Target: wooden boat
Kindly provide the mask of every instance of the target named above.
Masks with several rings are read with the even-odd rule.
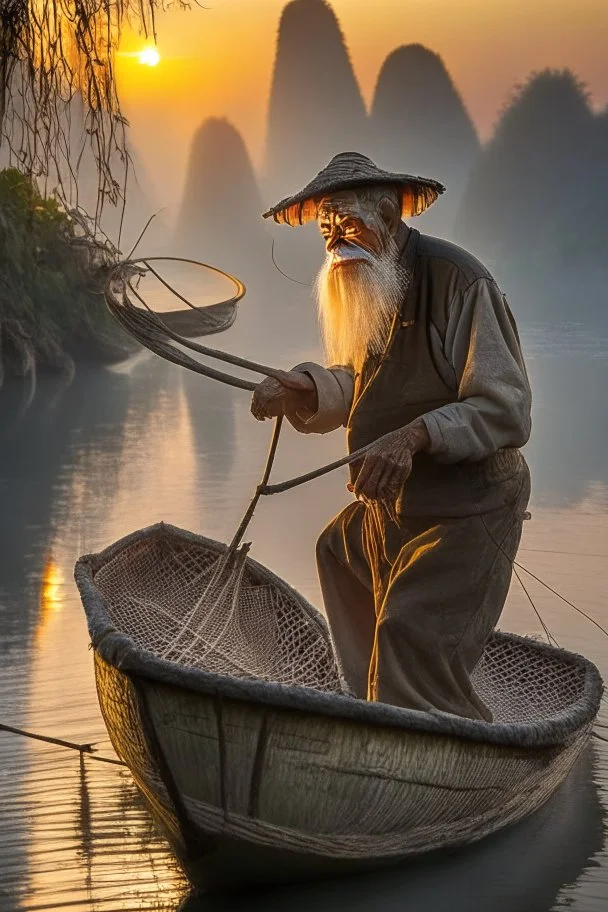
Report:
[[[293,637],[276,641],[274,651],[310,676],[314,664],[316,687],[281,683],[250,674],[218,674],[190,653],[180,663],[167,657],[168,642],[179,636],[185,591],[196,592],[196,582],[225,551],[224,545],[161,523],[130,535],[100,553],[79,559],[75,573],[88,621],[94,652],[99,701],[112,743],[126,764],[191,881],[198,887],[303,879],[322,874],[383,865],[437,848],[473,842],[528,815],[542,805],[565,778],[587,742],[603,691],[597,668],[585,658],[510,634],[495,632],[474,674],[475,687],[494,712],[494,722],[472,721],[440,712],[427,713],[360,701],[344,693],[323,619],[302,597],[260,564],[248,558],[243,576],[246,592],[268,592],[277,615],[288,613]]]

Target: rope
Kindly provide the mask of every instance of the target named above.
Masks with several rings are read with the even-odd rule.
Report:
[[[90,758],[99,762],[103,762],[115,765],[126,766],[124,762],[116,759],[98,756],[94,754],[95,748],[93,743],[80,744],[48,736],[45,736],[4,724],[0,724],[0,731],[4,731],[32,739],[48,743],[77,751],[81,754],[88,754]]]
[[[131,284],[133,270],[137,271],[136,264],[142,260],[123,262],[113,269],[104,289],[104,296],[109,310],[126,331],[150,350],[166,360],[232,386],[252,391],[256,384],[213,369],[200,363],[168,342],[168,337],[189,348],[194,344],[172,331],[166,323],[152,311]],[[240,280],[209,266],[212,270],[220,273],[234,282],[237,288],[236,294],[222,304],[235,307],[246,291]],[[144,305],[145,310],[134,306],[128,297],[127,286]],[[114,284],[120,282],[122,286],[120,294],[115,293]],[[196,262],[177,258],[166,258],[186,262]],[[228,323],[228,327],[234,321],[233,316]],[[194,310],[200,313],[199,309],[191,305]],[[225,324],[222,329],[228,328]]]
[[[250,522],[260,497],[262,494],[266,493],[265,489],[274,461],[281,431],[283,418],[280,416],[276,419],[266,464],[261,481],[257,488],[253,498],[246,511],[228,549],[230,555],[234,553],[239,545]]]
[[[369,450],[383,439],[382,437],[377,440],[331,463],[325,465],[305,474],[287,480],[276,484],[268,485],[264,485],[261,491],[262,495],[272,495],[282,493],[291,489],[320,477],[328,473],[351,463],[363,457]]]
[[[166,337],[172,338],[180,343],[181,337],[165,326],[157,315],[151,313],[152,319],[147,319],[148,315],[143,311],[133,307],[128,300],[127,294],[123,291],[123,309],[116,299],[118,313],[113,313],[124,327],[150,350],[171,362],[234,387],[253,391],[257,385],[253,382],[241,379],[202,364],[183,352],[166,342]],[[138,292],[128,283],[130,289],[135,296],[145,304]],[[127,302],[132,311],[124,307]]]
[[[604,635],[608,637],[608,630],[605,628],[591,616],[579,608],[533,573],[527,568],[515,561],[514,564],[538,582],[563,601],[569,606],[596,626]]]
[[[236,295],[221,304],[236,306],[246,293],[245,285],[237,278],[216,267],[190,259],[177,257],[149,257],[123,261],[113,268],[107,281],[104,292],[107,305],[113,315],[130,334],[155,353],[179,365],[230,385],[253,391],[257,384],[212,369],[191,358],[167,342],[167,338],[194,352],[281,381],[285,376],[285,371],[193,342],[170,328],[167,322],[172,316],[166,313],[165,320],[152,310],[138,291],[133,287],[132,280],[133,274],[140,274],[141,264],[166,288],[194,312],[204,316],[204,310],[195,305],[179,292],[151,266],[150,262],[167,261],[194,264],[218,273],[236,285]],[[145,309],[135,306],[129,299],[127,289],[135,296]],[[122,290],[118,296],[114,289],[116,283]]]
[[[163,653],[163,658],[169,658],[173,661],[182,663],[199,644],[203,644],[203,649],[197,648],[199,661],[216,650],[238,609],[244,571],[250,544],[240,544],[252,518],[263,488],[269,477],[277,450],[283,420],[281,415],[276,419],[269,451],[261,481],[226,551],[220,558],[206,587],[194,606],[185,617],[177,638]],[[200,628],[192,633],[190,623],[204,603],[208,620],[216,611],[220,617],[224,611],[224,621],[210,643],[205,643],[199,634]],[[189,642],[180,652],[176,652],[177,643],[183,638],[186,633],[190,633]]]
[[[542,626],[548,641],[549,645],[554,645],[559,648],[559,644],[557,640],[550,632],[547,626],[533,600],[528,590],[514,566],[513,567],[513,572],[516,577],[528,600]]]
[[[522,570],[563,601],[569,606],[592,623],[608,638],[608,631],[591,616],[575,605],[539,577],[508,554],[494,536],[486,523],[483,515],[479,510],[473,496],[471,500],[478,516],[482,523],[491,541],[512,565],[512,569],[537,616],[547,636],[549,644],[552,645],[551,638],[558,647],[559,645],[556,639],[549,631],[520,576],[517,572],[515,568]]]
[[[176,341],[188,348],[199,353],[216,359],[260,374],[279,379],[285,375],[284,371],[243,358],[232,354],[195,343],[171,331],[163,320],[151,310],[140,295],[136,293],[138,298],[169,334]],[[172,259],[170,258],[149,258],[141,260],[155,277],[169,290],[190,308],[197,313],[201,313],[200,308],[193,304],[170,285],[149,263],[157,259]],[[239,282],[243,290],[241,297],[245,295],[245,287]],[[129,287],[132,287],[129,281]]]
[[[285,272],[281,269],[276,261],[274,253],[275,245],[275,241],[273,237],[271,248],[271,256],[272,262],[277,271],[286,278],[293,283],[301,286],[308,287],[308,288],[312,287],[312,283],[304,282],[298,280],[290,276]]]
[[[608,632],[596,621],[589,615],[580,609],[535,574],[519,563],[505,551],[501,543],[497,541],[488,526],[473,497],[472,502],[475,507],[476,512],[492,542],[508,560],[511,564],[512,570],[520,584],[545,632],[549,645],[554,645],[559,648],[559,644],[557,640],[550,632],[521,577],[517,571],[516,567],[528,574],[534,579],[580,614],[589,620],[608,637]],[[608,739],[594,730],[590,734],[600,741],[608,743]],[[603,694],[602,703],[608,698]]]
[[[516,567],[522,570],[563,601],[570,607],[587,619],[608,637],[608,631],[592,617],[567,599],[524,566],[513,560],[513,571],[529,600],[547,636],[549,644],[559,647],[559,644],[555,637],[549,631],[520,576],[517,572]],[[608,738],[599,734],[594,730],[591,735],[602,741],[608,743]],[[608,698],[605,694],[602,698],[602,702],[608,702]]]
[[[547,584],[538,576],[519,563],[504,550],[501,543],[497,541],[488,527],[483,515],[479,510],[473,498],[472,499],[478,517],[482,522],[489,537],[494,544],[509,561],[513,571],[528,599],[546,634],[550,646],[553,641],[558,648],[558,641],[550,632],[521,577],[517,572],[516,567],[526,573],[580,614],[586,618],[608,637],[608,631],[592,617],[563,596],[555,589]],[[592,735],[598,739],[608,743],[608,739],[592,730]],[[608,701],[607,697],[603,694],[601,702]]]

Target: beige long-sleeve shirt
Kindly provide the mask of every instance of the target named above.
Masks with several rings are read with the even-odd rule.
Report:
[[[448,463],[480,460],[503,447],[520,447],[528,440],[531,428],[531,392],[514,322],[504,298],[495,282],[487,274],[475,279],[464,288],[459,284],[450,301],[433,301],[429,331],[430,345],[436,366],[447,385],[454,390],[456,401],[422,415],[430,437],[430,453],[436,460]],[[325,433],[347,425],[353,404],[354,378],[352,371],[341,367],[325,368],[315,363],[303,363],[295,368],[309,373],[317,387],[318,409],[315,414],[300,413],[287,416],[294,427],[304,433]]]

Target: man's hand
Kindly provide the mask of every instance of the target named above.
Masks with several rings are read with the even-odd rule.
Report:
[[[370,500],[380,500],[392,508],[397,500],[405,483],[411,472],[413,455],[418,452],[427,448],[430,443],[430,438],[425,424],[420,418],[416,421],[381,438],[367,452],[361,463],[354,463],[355,467],[360,465],[354,484],[347,486],[357,497],[362,496]]]
[[[318,410],[317,390],[314,382],[308,374],[300,371],[281,372],[280,379],[268,378],[261,382],[253,392],[251,407],[251,412],[256,419],[261,421],[267,418],[271,418],[306,410],[313,414]]]

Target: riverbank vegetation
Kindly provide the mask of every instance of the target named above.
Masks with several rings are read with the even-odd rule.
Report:
[[[56,199],[42,197],[35,181],[13,168],[0,170],[0,377],[34,375],[38,368],[73,372],[75,362],[79,360],[107,363],[126,357],[135,346],[114,322],[106,309],[102,293],[105,272],[113,254],[112,248],[90,243],[84,218],[63,208]]]

